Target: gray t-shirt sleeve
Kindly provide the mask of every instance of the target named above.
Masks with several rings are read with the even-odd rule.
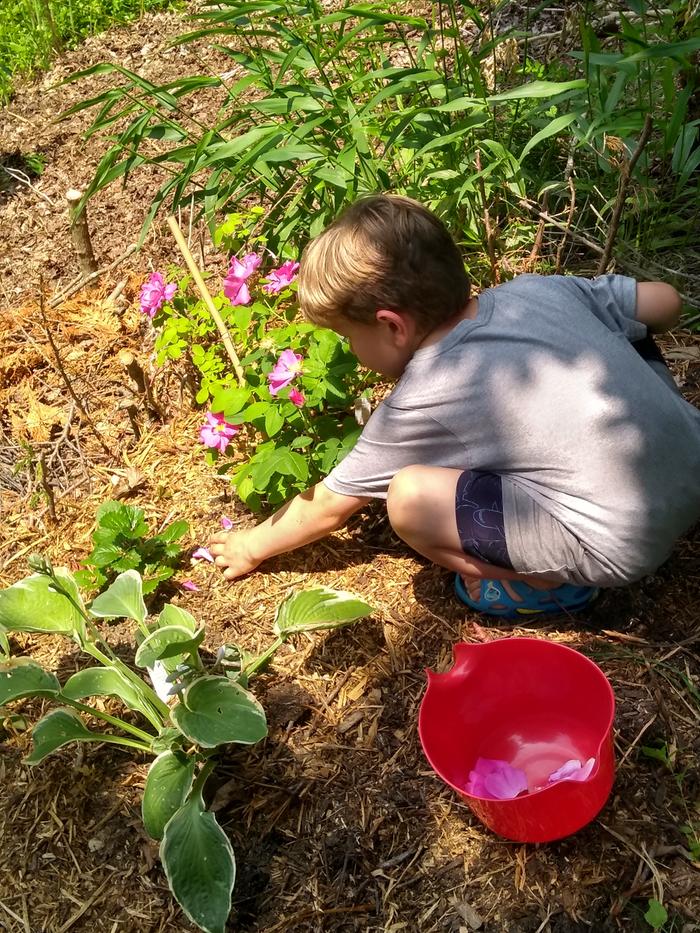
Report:
[[[612,331],[621,333],[630,341],[642,340],[647,334],[647,326],[636,319],[637,299],[637,282],[633,278],[612,274],[590,279],[567,276],[559,277],[568,287],[575,290],[594,315]]]
[[[385,499],[390,481],[397,472],[405,466],[433,462],[436,448],[444,436],[445,428],[439,425],[429,416],[420,411],[397,408],[383,401],[372,415],[353,449],[330,473],[323,482],[332,491],[342,495],[364,496]]]

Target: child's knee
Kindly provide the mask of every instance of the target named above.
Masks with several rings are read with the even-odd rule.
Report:
[[[420,523],[421,510],[425,499],[426,479],[426,471],[430,469],[419,465],[411,465],[403,468],[396,473],[390,482],[387,495],[387,511],[390,522],[395,531],[401,536],[402,531],[408,530]]]

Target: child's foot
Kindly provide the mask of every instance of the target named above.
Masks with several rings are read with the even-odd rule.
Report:
[[[463,578],[458,573],[455,577],[455,591],[461,602],[475,610],[490,615],[512,618],[522,615],[552,614],[564,612],[573,612],[585,608],[599,593],[599,588],[569,584],[564,584],[551,588],[539,588],[518,580],[505,581],[475,578]]]

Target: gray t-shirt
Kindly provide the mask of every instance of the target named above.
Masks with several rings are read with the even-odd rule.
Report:
[[[417,464],[496,472],[502,476],[507,547],[515,570],[613,587],[654,571],[669,554],[676,539],[700,517],[700,413],[680,396],[662,367],[649,366],[629,343],[646,337],[647,327],[636,320],[636,281],[616,274],[592,280],[566,276],[523,275],[479,295],[477,318],[460,321],[439,343],[417,350],[391,394],[374,412],[352,452],[325,478],[327,487],[340,494],[385,498],[390,480],[404,466]]]

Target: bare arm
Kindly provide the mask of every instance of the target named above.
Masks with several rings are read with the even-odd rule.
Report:
[[[340,495],[332,491],[321,482],[294,498],[269,518],[254,528],[232,533],[221,533],[214,536],[209,546],[217,566],[223,569],[225,579],[233,579],[251,571],[266,559],[297,548],[324,537],[344,525],[351,515],[369,502],[371,498]]]
[[[681,298],[675,288],[668,284],[661,282],[637,283],[637,305],[636,316],[638,320],[646,325],[651,333],[662,333],[675,327],[679,321],[682,308]]]

